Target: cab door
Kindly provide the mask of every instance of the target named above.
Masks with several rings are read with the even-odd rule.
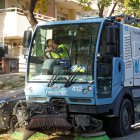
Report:
[[[117,26],[108,25],[110,26],[105,26],[102,31],[99,45],[97,57],[97,69],[96,76],[97,74],[96,81],[96,90],[97,104],[102,104],[102,101],[97,99],[111,99],[112,97],[113,82],[113,78],[112,78],[114,73],[113,72],[113,68],[116,61],[113,62],[113,59],[119,55],[119,32],[116,27]],[[107,100],[107,102],[111,102],[108,100]]]

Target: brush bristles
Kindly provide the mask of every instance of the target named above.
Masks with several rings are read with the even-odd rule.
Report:
[[[53,130],[69,130],[72,126],[65,120],[67,119],[61,118],[32,118],[29,123],[27,127],[27,129],[32,130],[38,129]]]

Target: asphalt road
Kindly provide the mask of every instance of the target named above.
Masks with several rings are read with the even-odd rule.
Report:
[[[132,133],[129,135],[125,137],[119,137],[121,138],[113,137],[115,138],[110,138],[110,140],[140,140],[140,123],[138,124],[136,124],[136,125],[132,127]],[[45,138],[44,140],[73,140],[73,137],[69,136],[62,136],[54,137],[50,136],[49,138]],[[2,135],[0,135],[0,140],[12,140],[10,136],[11,135],[4,134]]]
[[[132,129],[131,134],[125,137],[115,138],[111,138],[111,140],[140,140],[140,123],[135,124],[137,125],[132,126]]]

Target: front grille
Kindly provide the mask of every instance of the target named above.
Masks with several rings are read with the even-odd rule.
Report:
[[[28,97],[29,100],[42,101],[46,101],[47,99],[47,97]]]
[[[77,104],[77,102],[84,103],[91,103],[91,99],[85,99],[73,98],[68,99],[72,102],[76,102]]]

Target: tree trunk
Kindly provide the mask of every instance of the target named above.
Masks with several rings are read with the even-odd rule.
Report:
[[[99,17],[103,17],[104,5],[100,5],[98,2],[99,15]]]
[[[115,2],[111,11],[109,15],[110,16],[112,16],[113,12],[114,14],[114,9],[115,9],[118,3],[118,2],[119,1]]]
[[[31,25],[32,29],[34,30],[35,27],[38,22],[34,16],[32,12],[31,14],[29,11],[28,11],[24,12],[24,13],[28,20]]]
[[[34,13],[35,6],[37,2],[37,0],[31,0],[30,3],[29,7],[28,8],[25,4],[25,1],[23,0],[17,0],[17,1],[21,7],[24,14],[27,18],[29,22],[30,23],[32,28],[34,29],[36,25],[38,22],[34,16],[33,11]]]

